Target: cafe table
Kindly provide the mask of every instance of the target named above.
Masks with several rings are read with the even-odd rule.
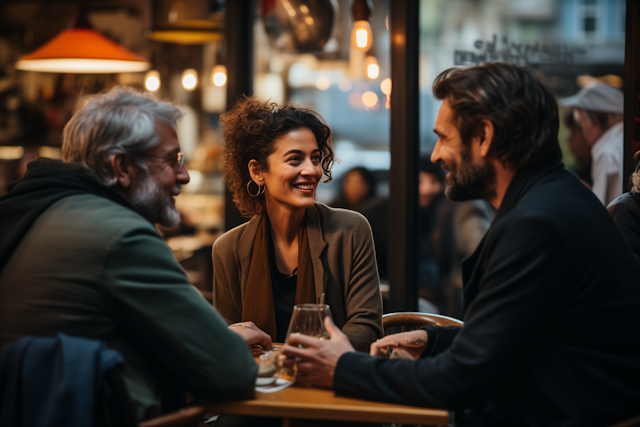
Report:
[[[378,402],[336,395],[333,390],[299,385],[293,385],[283,390],[269,393],[256,392],[253,399],[232,401],[203,401],[209,413],[253,416],[278,417],[283,419],[282,427],[290,427],[302,424],[304,419],[382,423],[413,424],[425,426],[445,426],[449,424],[449,414],[448,410],[426,408]],[[256,362],[260,361],[256,356]]]
[[[449,414],[447,410],[425,408],[378,402],[340,396],[336,395],[334,391],[326,389],[294,385],[274,393],[264,393],[256,392],[254,399],[234,401],[206,402],[207,409],[214,413],[252,416],[283,417],[283,427],[289,427],[302,424],[301,420],[309,419],[381,423],[414,424],[426,426],[445,426],[449,424]]]

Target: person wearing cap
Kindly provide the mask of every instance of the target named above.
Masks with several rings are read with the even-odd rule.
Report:
[[[606,206],[622,193],[623,151],[623,92],[616,88],[605,84],[596,84],[582,89],[574,96],[560,100],[560,105],[573,108],[574,117],[581,128],[585,138],[591,149],[592,158],[591,175],[593,183],[592,190],[601,202]]]

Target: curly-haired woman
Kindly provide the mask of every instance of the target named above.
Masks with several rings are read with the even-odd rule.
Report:
[[[357,350],[368,351],[370,344],[383,334],[381,322],[382,307],[372,234],[367,220],[358,213],[329,207],[315,201],[315,191],[323,176],[330,182],[334,154],[332,150],[330,129],[318,114],[310,110],[287,105],[279,107],[274,103],[266,103],[244,96],[220,119],[225,128],[226,143],[224,176],[239,212],[252,220],[227,232],[215,242],[212,253],[214,272],[214,305],[229,323],[251,322],[277,342],[284,342],[294,305],[305,303],[324,303],[330,305],[334,321],[348,337]]]

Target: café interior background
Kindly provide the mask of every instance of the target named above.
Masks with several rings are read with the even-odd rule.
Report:
[[[225,53],[223,0],[154,0],[52,1],[4,1],[0,7],[0,194],[6,192],[8,183],[24,174],[27,162],[39,156],[59,158],[62,130],[80,96],[94,94],[118,84],[128,85],[180,103],[187,113],[177,127],[191,181],[176,200],[182,216],[182,233],[200,238],[175,240],[170,245],[180,260],[187,261],[205,247],[206,255],[187,268],[193,282],[205,289],[210,249],[208,242],[224,229],[225,184],[221,176],[220,154],[224,144],[219,119],[227,104],[224,77]],[[388,174],[390,162],[390,66],[389,0],[373,0],[370,20],[372,39],[368,52],[354,48],[352,41],[353,16],[351,0],[255,0],[253,94],[279,103],[290,102],[317,110],[331,126],[336,155],[342,162],[334,166],[334,182],[319,186],[318,201],[329,202],[338,195],[342,176],[350,169],[360,165],[374,171],[379,181],[378,195],[388,194]],[[575,77],[585,74],[595,76],[612,75],[623,76],[624,57],[625,2],[621,0],[420,0],[420,141],[421,152],[428,153],[435,143],[433,126],[440,103],[431,93],[431,82],[442,71],[453,66],[467,66],[497,60],[525,64],[541,71],[557,97],[572,95],[579,89]],[[57,35],[82,7],[95,30],[150,62],[152,72],[109,74],[58,74],[15,70],[15,62]],[[184,40],[155,40],[154,31],[162,22],[201,20],[211,21],[209,40],[186,44]],[[570,170],[576,164],[565,144],[566,130],[563,125],[560,136],[566,165]],[[303,44],[295,29],[307,30],[312,36]],[[196,85],[183,78],[195,69]],[[273,11],[276,5],[289,13],[284,18]],[[154,88],[152,77],[158,78],[159,88]]]

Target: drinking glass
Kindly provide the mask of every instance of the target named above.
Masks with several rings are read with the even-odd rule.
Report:
[[[323,304],[301,304],[294,307],[285,342],[288,342],[289,336],[294,333],[297,333],[314,337],[321,339],[330,339],[329,335],[324,326],[324,320],[328,317],[332,319],[331,313],[329,305]],[[281,366],[280,377],[292,380],[294,380],[297,372],[297,364],[292,360],[287,360],[281,359]]]

